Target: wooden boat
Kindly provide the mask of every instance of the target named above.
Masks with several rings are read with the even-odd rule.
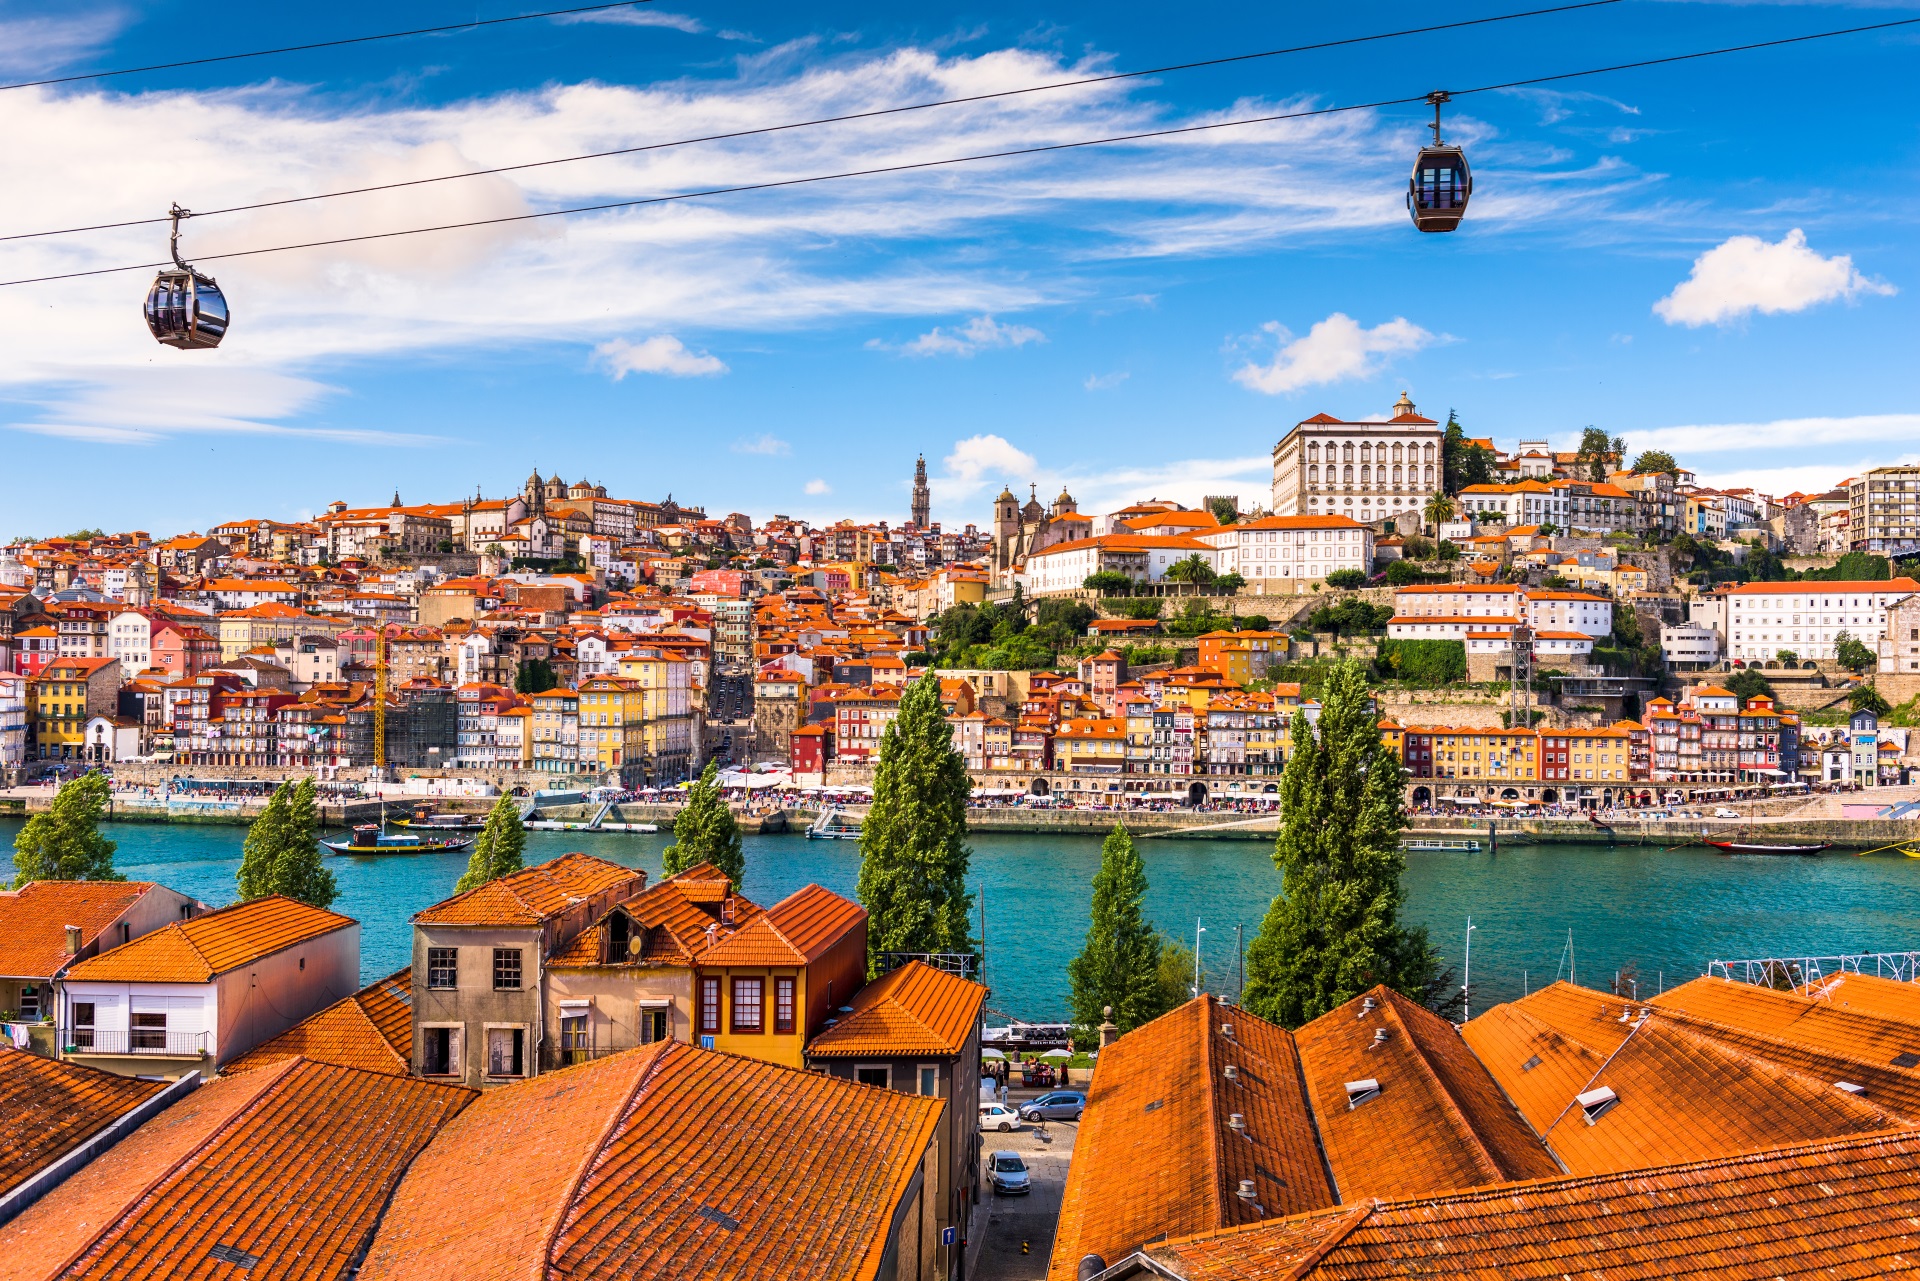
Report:
[[[453,852],[468,849],[477,838],[470,836],[463,839],[457,837],[437,838],[414,833],[388,833],[378,823],[353,826],[349,839],[342,841],[319,841],[320,845],[338,855],[363,856],[377,856],[425,853]]]
[[[472,815],[449,813],[438,813],[422,814],[418,812],[412,817],[393,820],[393,826],[436,832],[461,831],[479,831],[485,828],[486,815]]]
[[[1779,855],[1816,856],[1831,847],[1830,843],[1770,845],[1746,842],[1703,840],[1703,844],[1710,846],[1727,855]]]

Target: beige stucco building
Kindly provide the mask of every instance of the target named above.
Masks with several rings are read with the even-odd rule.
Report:
[[[1273,448],[1272,511],[1279,516],[1338,514],[1368,524],[1404,513],[1419,515],[1430,497],[1442,488],[1441,457],[1442,429],[1437,422],[1420,414],[1404,392],[1385,422],[1346,421],[1321,413],[1299,423]]]

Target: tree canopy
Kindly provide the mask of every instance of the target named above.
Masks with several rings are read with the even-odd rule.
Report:
[[[263,812],[250,824],[243,846],[243,858],[236,875],[238,895],[244,901],[279,893],[322,909],[330,906],[338,895],[334,874],[326,867],[319,846],[320,817],[314,780],[305,776],[297,784],[289,779],[276,788]]]
[[[739,890],[744,872],[744,853],[738,824],[717,783],[718,763],[709,759],[700,777],[689,787],[686,801],[674,822],[675,841],[663,851],[663,873],[671,875],[707,862],[726,873],[734,889]]]
[[[1850,691],[1848,700],[1850,712],[1869,711],[1885,718],[1892,710],[1891,705],[1872,684],[1861,684]]]
[[[908,685],[898,713],[883,732],[874,777],[874,800],[860,831],[861,864],[856,895],[869,912],[869,974],[878,977],[880,953],[897,952],[978,955],[970,931],[971,895],[965,887],[971,852],[965,842],[966,801],[972,785],[940,703],[937,678],[924,676]]]
[[[1143,902],[1147,887],[1145,867],[1124,824],[1117,823],[1103,842],[1101,864],[1092,881],[1093,893],[1088,929],[1082,950],[1068,965],[1072,1021],[1085,1028],[1099,1025],[1110,1007],[1114,1022],[1123,1033],[1154,1019],[1170,1007],[1164,1001],[1159,976],[1161,941],[1151,922],[1144,917]]]
[[[30,817],[14,839],[15,890],[33,881],[122,881],[126,878],[115,870],[113,860],[117,844],[100,833],[97,825],[106,812],[112,793],[105,775],[90,772],[61,786],[47,812]]]
[[[525,829],[512,798],[503,792],[490,809],[483,831],[472,849],[468,868],[456,886],[456,892],[464,892],[522,869],[525,843]]]
[[[1281,781],[1283,824],[1273,855],[1283,883],[1248,950],[1245,1006],[1255,1014],[1294,1028],[1383,983],[1423,1002],[1431,999],[1441,982],[1440,963],[1423,929],[1403,927],[1398,920],[1405,860],[1398,843],[1403,826],[1400,759],[1381,742],[1374,706],[1360,664],[1345,660],[1326,678],[1317,732],[1302,713],[1292,717],[1291,750]]]
[[[1857,673],[1877,665],[1877,657],[1873,648],[1854,637],[1847,631],[1836,632],[1834,639],[1835,660],[1840,666]]]
[[[1641,451],[1632,462],[1631,471],[1636,474],[1677,474],[1679,467],[1672,454],[1663,450],[1652,449]]]

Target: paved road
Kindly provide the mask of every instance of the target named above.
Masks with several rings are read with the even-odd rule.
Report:
[[[1020,1151],[1030,1167],[1033,1190],[1025,1197],[988,1196],[985,1238],[974,1274],[975,1281],[1041,1281],[1045,1276],[1073,1145],[1079,1124],[1057,1121],[1047,1123],[1045,1138],[1033,1128],[1006,1134],[990,1132],[983,1135],[983,1162],[996,1150]],[[1021,1254],[1022,1242],[1027,1244],[1028,1254]]]

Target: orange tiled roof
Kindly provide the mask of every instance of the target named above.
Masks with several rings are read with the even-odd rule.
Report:
[[[77,1064],[54,1060],[0,1043],[0,1197],[9,1194],[26,1181],[166,1088],[165,1083],[134,1080]]]
[[[325,1063],[402,1076],[411,1072],[412,1026],[411,970],[408,966],[313,1015],[222,1067],[223,1074],[247,1071],[298,1056]]]
[[[934,1133],[944,1103],[665,1041],[491,1092],[456,1120],[412,1168],[388,1209],[360,1276],[362,1281],[468,1281],[476,1277],[566,1277],[573,1281],[623,1281],[635,1277],[777,1277],[784,1281],[864,1281],[878,1274],[891,1223]]]
[[[1049,1281],[1075,1281],[1081,1258],[1094,1253],[1113,1264],[1148,1241],[1336,1205],[1306,1105],[1293,1038],[1285,1030],[1204,995],[1122,1037],[1102,1052],[1076,1142],[1048,1271]],[[1240,1179],[1253,1179],[1258,1207],[1236,1196]],[[1247,1120],[1244,1135],[1230,1124],[1236,1112]],[[1225,1079],[1227,1065],[1235,1067],[1237,1082]]]
[[[547,963],[550,968],[593,966],[604,964],[600,940],[608,919],[616,912],[624,913],[633,924],[628,965],[690,965],[705,946],[708,929],[722,925],[722,904],[731,896],[733,916],[731,928],[740,928],[765,911],[745,896],[736,893],[729,895],[730,885],[726,875],[710,863],[702,863],[668,877],[603,914],[599,920],[556,951]]]
[[[807,885],[732,932],[718,938],[699,958],[702,965],[803,965],[817,958],[857,927],[864,931],[867,915],[866,908],[816,884]]]
[[[237,904],[182,922],[172,922],[160,929],[73,966],[65,977],[70,981],[205,983],[217,976],[304,941],[357,924],[352,919],[278,894]]]
[[[1188,1281],[1330,1281],[1335,1278],[1606,1276],[1617,1281],[1708,1276],[1720,1281],[1768,1281],[1783,1276],[1873,1277],[1912,1274],[1916,1263],[1912,1205],[1920,1193],[1920,1134],[1903,1131],[1596,1177],[1561,1177],[1425,1198],[1373,1203],[1154,1245],[1148,1256]]]
[[[292,1059],[281,1065],[212,1082],[188,1095],[82,1169],[0,1230],[0,1276],[10,1281],[58,1277],[111,1281],[137,1276],[152,1281],[198,1281],[221,1276],[332,1278],[343,1276],[410,1161],[476,1095],[461,1088]],[[246,1269],[212,1256],[217,1245],[255,1259]]]
[[[71,960],[66,945],[66,925],[81,926],[83,951],[95,945],[101,934],[155,885],[150,882],[94,882],[42,881],[30,883],[16,891],[0,891],[0,975],[22,978],[50,978]]]
[[[424,909],[411,919],[418,924],[485,926],[537,925],[572,906],[576,900],[634,881],[644,882],[645,874],[577,851],[500,878]]]
[[[820,1034],[806,1050],[810,1059],[881,1054],[906,1056],[911,1054],[960,1055],[975,1035],[987,989],[982,985],[915,960],[899,967],[861,989],[850,1001],[854,1011]]]

